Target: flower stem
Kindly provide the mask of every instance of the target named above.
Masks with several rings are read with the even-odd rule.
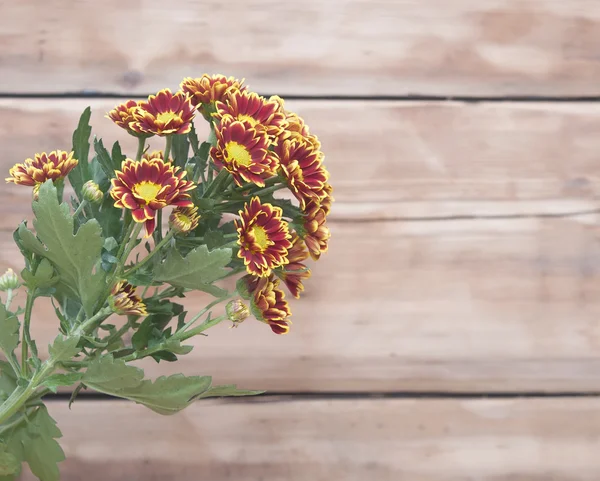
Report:
[[[229,318],[226,314],[213,319],[206,321],[195,328],[188,331],[183,332],[182,331],[180,335],[176,334],[173,337],[180,341],[184,341],[203,332],[211,327],[212,327]]]
[[[170,230],[166,235],[145,258],[135,265],[130,269],[124,273],[126,277],[130,275],[135,272],[142,267],[171,240],[175,233],[175,230]]]
[[[85,207],[87,203],[87,200],[83,199],[75,211],[73,215],[73,217],[77,217],[77,216]]]
[[[172,135],[169,135],[165,137],[165,141],[164,160],[165,162],[169,162],[169,156],[170,154],[173,137]]]
[[[203,194],[203,197],[208,197],[227,179],[229,174],[226,169],[223,168],[209,185],[206,190]]]
[[[138,138],[138,147],[136,155],[136,161],[140,161],[142,157],[144,151],[145,145],[145,137],[142,137]]]
[[[28,289],[22,331],[22,348],[21,371],[22,377],[27,377],[28,373],[27,359],[29,355],[28,350],[31,349],[31,354],[37,358],[38,354],[34,343],[32,342],[30,332],[30,327],[34,296],[32,291]]]

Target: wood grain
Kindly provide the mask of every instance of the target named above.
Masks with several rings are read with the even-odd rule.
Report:
[[[189,0],[178,2],[176,9],[161,0],[138,2],[74,0],[11,2],[2,0],[0,26],[0,93],[11,93],[92,91],[147,94],[165,87],[176,88],[182,77],[217,72],[244,77],[257,91],[290,95],[598,95],[600,70],[597,48],[600,38],[600,6],[595,0],[523,0],[516,2],[501,0],[432,0],[425,2],[414,0],[310,0],[299,3],[270,0],[235,0],[224,4],[216,0]]]
[[[303,481],[307,479],[353,481],[372,479],[379,481],[461,481],[474,480],[507,481],[596,481],[600,476],[599,442],[600,420],[600,400],[593,399],[455,400],[299,400],[282,398],[229,403],[220,401],[200,402],[174,417],[161,417],[143,407],[123,402],[77,402],[70,412],[64,402],[50,404],[50,411],[65,434],[61,441],[68,458],[61,466],[63,481],[88,480],[207,480],[214,481],[237,480]],[[22,481],[32,480],[31,475],[23,475]]]
[[[596,391],[600,385],[600,300],[600,246],[598,242],[598,214],[569,218],[537,218],[458,220],[437,221],[333,222],[331,250],[314,267],[304,298],[292,303],[294,327],[288,336],[274,336],[264,324],[249,320],[235,330],[222,324],[210,331],[208,337],[195,340],[195,349],[175,365],[151,361],[142,363],[151,377],[181,370],[188,374],[213,374],[217,383],[231,383],[278,392],[381,391]],[[48,303],[38,306],[32,328],[42,348],[56,335],[56,321]],[[9,234],[2,235],[0,266],[18,267],[22,262]],[[207,302],[203,296],[192,296],[185,305],[193,315]],[[22,295],[15,303],[23,305]]]
[[[594,103],[487,104],[376,102],[345,101],[341,102],[289,101],[289,107],[304,116],[313,131],[321,137],[337,201],[332,216],[339,219],[413,219],[476,215],[521,215],[563,213],[594,209],[600,181],[597,165],[600,148],[600,111]],[[36,100],[0,99],[0,145],[4,146],[0,160],[0,172],[40,151],[70,148],[72,133],[84,108],[91,103],[94,134],[104,139],[106,146],[119,139],[125,151],[134,154],[138,142],[102,116],[119,101],[111,100]],[[0,227],[11,228],[29,213],[29,189],[16,186],[6,186],[0,195]],[[159,141],[153,140],[154,147],[162,147]]]

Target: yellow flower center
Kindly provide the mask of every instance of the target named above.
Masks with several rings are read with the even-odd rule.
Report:
[[[175,214],[175,217],[178,224],[179,229],[183,232],[187,232],[191,229],[192,223],[192,219],[188,216],[180,212]]]
[[[170,122],[175,120],[181,122],[181,118],[177,113],[169,111],[170,112],[163,112],[158,114],[156,118],[157,122],[161,123],[165,125]]]
[[[133,190],[135,194],[141,198],[147,203],[156,200],[156,197],[160,190],[161,190],[162,186],[153,182],[145,181],[140,183],[133,186]]]
[[[250,153],[247,148],[243,145],[235,141],[231,141],[226,144],[225,149],[225,157],[228,163],[233,163],[247,167],[252,163],[252,157]]]
[[[238,120],[243,122],[244,121],[248,122],[252,127],[254,127],[259,123],[257,120],[250,116],[246,114],[243,114],[238,116]]]
[[[252,228],[252,232],[256,242],[261,250],[261,252],[265,250],[270,244],[270,242],[266,230],[262,226],[254,225]]]

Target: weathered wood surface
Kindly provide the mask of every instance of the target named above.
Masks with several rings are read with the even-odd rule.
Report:
[[[209,337],[195,340],[195,350],[175,365],[150,361],[144,364],[151,376],[180,370],[189,374],[212,374],[219,383],[236,383],[248,388],[263,388],[272,391],[402,391],[406,390],[493,391],[596,391],[600,385],[600,303],[597,296],[600,286],[600,246],[598,242],[598,215],[585,215],[581,217],[459,220],[438,221],[332,222],[332,248],[315,267],[303,299],[292,303],[294,325],[289,335],[275,337],[265,325],[249,320],[235,330],[222,325],[209,331]],[[32,330],[44,346],[56,332],[56,321],[48,303],[37,310]],[[8,232],[2,238],[0,265],[16,267],[22,262]],[[207,302],[203,296],[192,296],[186,305],[192,314]]]
[[[50,412],[58,421],[65,436],[60,440],[68,458],[62,465],[62,481],[97,480],[125,481],[138,480],[235,480],[304,481],[308,479],[355,481],[458,481],[479,480],[502,481],[595,481],[600,478],[599,438],[600,426],[600,401],[595,399],[440,400],[292,400],[284,398],[229,403],[220,401],[200,402],[174,417],[161,417],[143,407],[123,402],[77,402],[69,412],[66,403],[50,403]],[[23,475],[23,481],[34,479],[29,475]]]
[[[235,0],[224,3],[216,0],[189,0],[177,3],[177,9],[161,0],[138,2],[75,0],[10,2],[2,0],[0,24],[0,93],[12,93],[92,91],[147,94],[165,87],[175,88],[184,76],[196,76],[208,71],[246,77],[253,88],[266,93],[302,95],[398,95],[421,94],[446,95],[599,95],[600,65],[596,47],[600,41],[600,4],[594,0],[484,0],[476,2],[469,0],[341,0],[290,2],[271,0]]]
[[[321,138],[334,185],[337,203],[332,215],[336,218],[352,219],[361,218],[415,218],[460,215],[503,215],[570,212],[595,208],[593,200],[599,191],[598,154],[600,150],[600,111],[594,103],[487,104],[332,101],[289,101],[289,108],[298,111]],[[7,172],[10,166],[42,150],[70,149],[72,133],[84,108],[91,104],[93,132],[108,145],[119,139],[125,151],[134,154],[138,142],[103,116],[118,100],[79,100],[0,99],[0,171]],[[8,185],[0,194],[0,227],[10,228],[29,213],[29,189]],[[153,140],[155,146],[162,147],[159,141]]]

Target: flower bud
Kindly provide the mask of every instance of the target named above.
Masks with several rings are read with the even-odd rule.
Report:
[[[17,276],[13,270],[10,267],[0,278],[0,291],[5,291],[15,289],[19,287],[19,280]]]
[[[103,196],[104,196],[98,185],[94,181],[90,180],[85,183],[82,188],[83,197],[87,201],[91,203],[98,203],[102,202]]]
[[[229,302],[226,307],[226,312],[229,319],[230,320],[235,323],[240,323],[244,321],[250,314],[249,310],[246,304],[240,300],[236,299]]]
[[[172,229],[178,233],[186,234],[195,229],[198,225],[199,219],[199,215],[197,214],[198,208],[194,206],[195,207],[177,207],[172,212],[169,219],[169,224]]]
[[[109,298],[109,304],[114,312],[121,315],[132,315],[143,316],[147,315],[146,305],[139,296],[136,295],[134,286],[124,281],[120,281],[115,284],[111,290],[111,294]]]

